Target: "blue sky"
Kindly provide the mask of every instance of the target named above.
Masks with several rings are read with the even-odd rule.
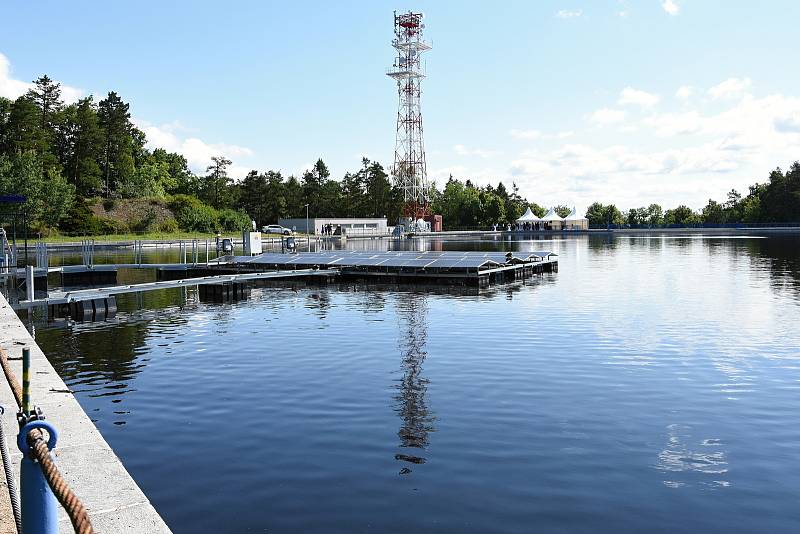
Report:
[[[184,153],[199,172],[213,155],[224,154],[234,161],[234,174],[243,175],[250,168],[298,173],[322,156],[336,177],[359,167],[362,154],[389,166],[393,152],[397,97],[394,82],[383,74],[392,61],[392,10],[423,10],[433,50],[426,53],[428,78],[423,82],[423,108],[429,175],[441,185],[449,174],[480,183],[516,182],[527,197],[543,205],[576,204],[581,209],[596,199],[626,208],[658,202],[669,208],[682,202],[699,209],[710,197],[721,199],[732,186],[744,192],[750,183],[766,180],[769,170],[800,158],[800,94],[795,21],[800,19],[800,2],[776,0],[762,4],[738,0],[565,0],[489,3],[461,1],[413,2],[177,2],[33,2],[4,1],[0,39],[0,96],[16,97],[29,82],[44,72],[63,83],[68,98],[116,90],[130,104],[133,117],[153,144]]]

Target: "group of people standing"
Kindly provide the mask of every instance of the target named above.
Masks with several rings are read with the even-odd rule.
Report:
[[[340,230],[337,229],[339,228],[331,224],[325,224],[327,225],[323,225],[322,230],[323,235],[327,235],[328,236],[333,235]]]

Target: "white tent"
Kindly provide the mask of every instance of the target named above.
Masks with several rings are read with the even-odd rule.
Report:
[[[515,221],[519,223],[533,222],[537,222],[541,220],[535,215],[529,207],[528,207],[525,213]]]
[[[551,207],[547,213],[541,218],[541,221],[548,222],[560,222],[564,220],[563,218],[558,215],[552,207]]]
[[[564,219],[566,229],[583,230],[588,230],[588,219],[577,214],[577,211],[575,207],[573,207],[569,215]]]

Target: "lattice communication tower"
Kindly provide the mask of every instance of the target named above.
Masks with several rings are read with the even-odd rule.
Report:
[[[399,103],[397,117],[396,142],[394,164],[392,171],[396,186],[402,190],[404,199],[403,216],[412,219],[412,223],[430,214],[425,152],[424,147],[422,117],[420,104],[421,82],[425,75],[421,57],[422,52],[429,50],[432,46],[423,40],[423,14],[410,12],[397,15],[395,11],[394,16],[394,38],[391,43],[397,51],[393,66],[388,69],[387,74],[397,82]]]

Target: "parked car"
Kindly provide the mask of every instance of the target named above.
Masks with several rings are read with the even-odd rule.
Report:
[[[283,227],[280,225],[270,225],[262,227],[262,233],[271,234],[292,235],[293,231],[291,229]]]

